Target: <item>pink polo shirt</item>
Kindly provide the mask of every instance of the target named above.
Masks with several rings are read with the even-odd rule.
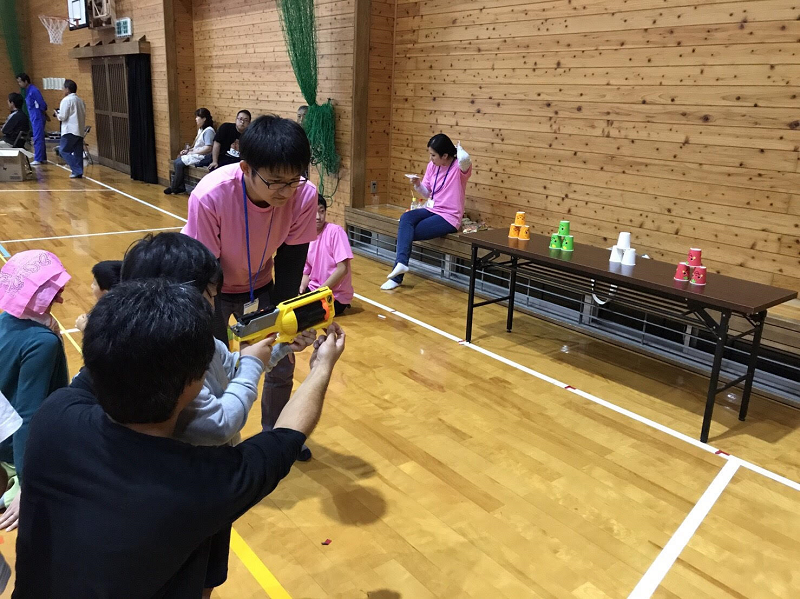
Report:
[[[205,244],[220,261],[224,273],[223,293],[241,293],[249,291],[244,209],[242,182],[242,172],[238,163],[219,168],[203,177],[190,196],[188,221],[181,232]],[[260,208],[247,200],[247,211],[249,222],[250,255],[254,289],[264,286],[272,280],[274,254],[282,244],[297,245],[313,242],[316,237],[317,188],[312,182],[308,182],[297,190],[285,206]],[[263,254],[265,259],[259,271],[259,265]]]
[[[433,213],[439,215],[459,231],[461,227],[461,223],[465,207],[465,196],[466,184],[472,173],[472,165],[465,173],[461,171],[456,159],[448,171],[448,167],[436,167],[431,161],[428,165],[422,183],[425,187],[433,193],[434,206],[427,209]]]
[[[326,223],[316,240],[311,242],[308,253],[304,271],[304,275],[310,275],[309,290],[313,291],[321,287],[336,268],[338,263],[353,258],[352,252],[346,232],[341,226],[331,223]],[[352,282],[352,273],[348,270],[344,277],[332,290],[335,300],[342,304],[349,305],[352,301],[354,293]]]

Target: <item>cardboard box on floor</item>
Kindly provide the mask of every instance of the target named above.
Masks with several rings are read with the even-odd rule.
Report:
[[[30,153],[21,149],[0,149],[0,181],[5,182],[15,182],[24,181],[32,172],[29,162],[34,156]]]

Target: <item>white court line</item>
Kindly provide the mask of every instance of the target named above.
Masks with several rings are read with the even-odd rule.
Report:
[[[462,340],[442,330],[422,322],[359,294],[353,294],[358,299],[399,317],[419,325],[441,336],[456,341],[461,345],[514,368],[579,396],[590,401],[666,434],[707,452],[719,455],[725,459],[735,459],[740,466],[751,470],[795,490],[800,491],[800,483],[792,480],[754,464],[728,454],[708,444],[617,405],[564,383],[488,350]]]
[[[119,231],[99,233],[77,234],[60,236],[23,239],[5,240],[1,241],[0,243],[11,243],[35,241],[40,241],[64,239],[112,235],[120,235],[132,233],[138,233],[171,230],[182,228],[177,226],[175,227],[167,227],[148,229],[124,231]]]
[[[185,223],[188,220],[184,218],[138,198],[92,178],[88,177],[83,177],[83,179],[100,185],[105,188],[118,193],[137,202],[152,208],[162,213],[177,219]],[[69,168],[50,162],[52,164],[63,170],[69,171]]]
[[[71,328],[73,329],[66,329],[61,332],[63,333],[70,334],[74,334],[80,332],[79,329],[75,328]]]
[[[628,599],[646,599],[651,597],[662,581],[678,557],[731,480],[741,464],[738,459],[731,457],[717,475],[696,504],[664,547],[658,556],[628,597]]]
[[[28,193],[51,192],[64,192],[85,193],[91,191],[103,191],[100,189],[40,189],[1,189],[0,193]]]

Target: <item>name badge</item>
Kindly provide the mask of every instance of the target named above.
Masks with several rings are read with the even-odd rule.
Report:
[[[255,299],[254,301],[250,302],[244,304],[243,311],[244,315],[256,312],[259,308],[259,300]]]

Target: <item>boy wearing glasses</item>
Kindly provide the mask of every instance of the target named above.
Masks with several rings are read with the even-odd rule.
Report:
[[[294,121],[270,115],[257,118],[239,138],[241,162],[219,168],[202,179],[189,197],[189,215],[183,233],[200,241],[219,259],[223,271],[224,283],[215,300],[214,335],[221,341],[228,343],[227,331],[230,315],[237,317],[296,296],[301,282],[309,244],[316,236],[317,188],[302,175],[308,171],[311,155],[308,139],[302,127]],[[271,430],[292,392],[294,363],[290,356],[285,358],[266,375],[262,396],[262,429]],[[311,458],[311,451],[304,446],[299,459],[305,461]]]

